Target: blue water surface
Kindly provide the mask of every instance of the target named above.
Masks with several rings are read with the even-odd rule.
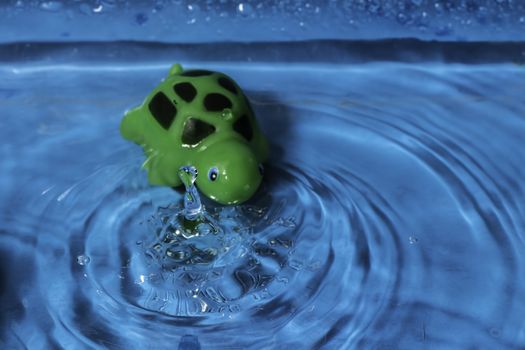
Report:
[[[1,289],[0,344],[7,349],[145,349],[285,349],[519,349],[525,346],[524,226],[525,132],[525,68],[517,63],[467,64],[380,62],[351,64],[201,63],[197,66],[226,72],[239,82],[249,97],[272,147],[264,184],[252,202],[237,207],[220,207],[206,201],[206,209],[219,225],[200,237],[182,238],[167,234],[166,222],[181,208],[182,194],[173,189],[148,185],[141,167],[144,158],[139,147],[123,140],[117,130],[124,111],[140,102],[169,70],[169,63],[142,62],[133,64],[5,64],[0,67],[0,89],[3,117],[0,121],[1,152],[0,223]]]
[[[71,1],[7,1],[0,9],[0,349],[367,349],[525,349],[525,98],[525,5],[518,1],[315,1],[219,2],[87,0]],[[175,223],[183,204],[183,192],[149,185],[141,165],[145,160],[140,147],[120,138],[119,122],[127,109],[137,106],[178,61],[186,68],[216,69],[233,77],[246,92],[271,147],[262,187],[251,201],[229,208],[203,200],[207,216],[197,235],[177,231]]]

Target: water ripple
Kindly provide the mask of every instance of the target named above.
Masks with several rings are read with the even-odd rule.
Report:
[[[248,204],[227,208],[205,202],[208,219],[197,236],[189,236],[175,226],[183,195],[170,189],[149,186],[140,168],[142,156],[138,148],[121,140],[116,129],[121,111],[128,105],[127,99],[114,106],[78,100],[76,106],[61,105],[63,115],[89,114],[92,118],[57,118],[54,105],[42,110],[46,130],[56,130],[48,136],[22,127],[15,111],[8,108],[9,134],[26,133],[22,138],[4,136],[18,153],[3,152],[2,169],[9,169],[0,195],[3,200],[0,247],[4,261],[0,275],[0,296],[7,316],[0,316],[2,346],[10,348],[66,347],[126,349],[147,347],[164,348],[282,348],[286,346],[333,349],[426,348],[521,348],[525,343],[522,326],[524,284],[516,277],[523,274],[523,250],[525,155],[521,152],[525,105],[514,100],[515,77],[525,74],[516,68],[439,68],[398,65],[371,66],[364,68],[271,74],[246,70],[229,72],[246,86],[272,144],[272,156],[262,188]],[[102,71],[114,81],[126,81],[123,92],[135,97],[143,95],[141,82],[155,75],[150,70],[130,76],[118,71]],[[95,84],[90,76],[80,71],[75,79],[61,74],[50,88],[77,94],[78,81]],[[46,83],[46,74],[36,72],[19,78]],[[27,87],[20,80],[11,99],[25,99],[17,91]],[[35,107],[27,103],[22,112],[29,120]],[[109,95],[116,90],[110,82],[100,88]],[[101,125],[109,107],[116,117]],[[34,144],[28,148],[26,141],[34,136]]]

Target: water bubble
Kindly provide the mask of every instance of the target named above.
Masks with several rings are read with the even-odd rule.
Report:
[[[90,258],[88,256],[84,255],[80,255],[78,256],[77,257],[77,263],[82,266],[89,264],[90,260]]]
[[[409,243],[412,244],[416,244],[418,242],[418,238],[414,236],[410,236],[409,239]]]
[[[396,18],[398,22],[398,23],[403,24],[403,25],[407,23],[408,19],[407,15],[406,15],[403,13],[398,13],[397,17]]]
[[[245,16],[249,16],[253,14],[253,8],[250,4],[246,3],[239,3],[237,7],[237,11],[242,15]]]

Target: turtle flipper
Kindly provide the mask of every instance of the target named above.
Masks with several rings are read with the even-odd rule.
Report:
[[[121,134],[124,138],[134,142],[138,144],[144,144],[143,129],[143,119],[141,115],[140,106],[131,110],[127,111],[120,125],[120,130]]]
[[[147,149],[145,152],[147,157],[142,167],[147,170],[148,179],[151,184],[158,185],[163,185],[173,187],[179,187],[182,183],[178,175],[180,160],[173,154],[163,154],[158,151],[155,151],[151,149]]]

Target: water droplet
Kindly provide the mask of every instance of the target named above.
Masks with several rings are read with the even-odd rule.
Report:
[[[46,11],[49,11],[54,12],[58,11],[63,8],[63,3],[59,1],[47,1],[49,2],[45,2],[41,3],[40,8]]]
[[[418,242],[418,238],[413,236],[410,236],[409,239],[409,243],[412,244],[416,244]]]
[[[321,266],[321,262],[317,260],[316,261],[312,261],[308,266],[308,269],[312,271],[318,270]]]
[[[499,338],[501,334],[501,331],[499,329],[495,328],[491,328],[490,331],[491,336],[497,338]]]
[[[303,263],[297,260],[293,259],[289,261],[288,265],[293,269],[298,271],[302,269],[303,267]]]
[[[246,3],[239,3],[238,7],[237,5],[237,10],[241,15],[245,16],[249,16],[253,14],[253,8],[250,4]]]
[[[90,260],[90,258],[88,256],[84,255],[80,255],[78,256],[77,257],[77,263],[82,266],[89,264]]]
[[[148,21],[148,16],[146,14],[142,13],[137,13],[135,17],[135,21],[138,25],[142,25],[146,22]]]
[[[229,307],[230,312],[235,313],[241,312],[239,311],[241,310],[239,305],[235,304],[231,305]]]
[[[93,8],[92,11],[95,13],[101,13],[103,9],[103,5],[101,4],[97,5],[99,6]]]
[[[193,298],[197,298],[199,294],[199,288],[195,288],[195,289],[188,291],[190,296]]]
[[[285,284],[288,284],[289,281],[288,278],[284,277],[278,277],[277,280],[277,282]]]
[[[408,20],[408,17],[403,13],[398,13],[397,17],[396,17],[398,22],[401,24],[406,24]]]
[[[294,228],[296,227],[295,219],[294,217],[290,217],[286,219],[282,218],[278,218],[278,219],[274,221],[274,223],[280,226],[293,229]]]
[[[452,34],[453,32],[452,26],[451,24],[447,24],[449,25],[439,27],[435,32],[436,35],[439,36],[448,36]]]

